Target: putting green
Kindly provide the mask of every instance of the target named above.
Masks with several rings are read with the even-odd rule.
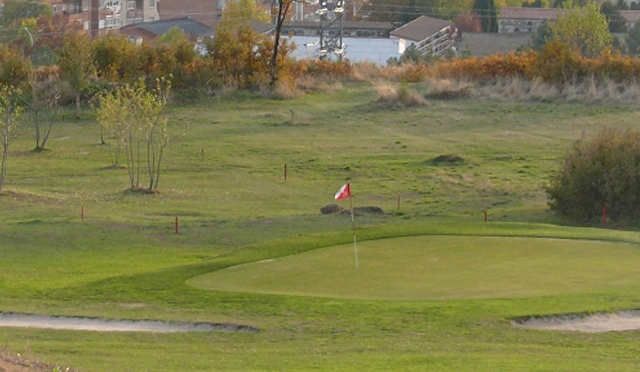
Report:
[[[630,244],[596,241],[532,238],[457,236],[421,236],[359,242],[358,246],[358,269],[355,268],[355,254],[353,244],[320,249],[296,255],[236,266],[190,279],[187,284],[203,289],[212,290],[351,298],[411,300],[469,298],[522,297],[591,292],[640,284],[640,247]]]

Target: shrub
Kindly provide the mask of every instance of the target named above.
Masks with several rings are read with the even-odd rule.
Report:
[[[640,132],[628,130],[622,131],[611,129],[604,129],[592,139],[582,139],[577,141],[565,157],[563,167],[546,188],[551,209],[562,216],[577,220],[587,221],[600,215],[603,207],[606,207],[608,216],[615,220],[624,221],[640,217]]]

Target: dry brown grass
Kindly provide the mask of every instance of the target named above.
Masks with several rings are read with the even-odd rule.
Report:
[[[425,97],[416,91],[404,85],[400,85],[400,86],[388,83],[380,83],[374,85],[374,89],[378,95],[377,102],[392,106],[407,107],[423,107],[428,106],[429,103]]]
[[[305,75],[296,80],[296,90],[304,92],[313,92],[317,91],[323,93],[334,93],[343,89],[343,86],[341,82],[337,80],[322,78],[314,76]]]
[[[630,104],[637,102],[640,97],[640,85],[636,83],[618,83],[611,80],[600,81],[591,78],[580,81],[574,81],[560,85],[547,83],[539,79],[531,80],[515,77],[513,78],[502,78],[477,86],[475,91],[479,97],[497,100],[540,101],[561,100],[585,102],[616,103]]]
[[[425,92],[425,97],[436,99],[454,99],[470,97],[476,95],[474,84],[470,80],[466,79],[458,80],[460,79],[448,79],[428,78],[424,83],[420,84],[423,88]]]
[[[640,100],[640,82],[630,81],[620,83],[612,80],[601,80],[590,78],[572,81],[564,84],[548,83],[539,78],[531,80],[521,77],[502,77],[481,82],[468,78],[440,78],[432,76],[432,69],[409,64],[380,67],[373,64],[351,64],[348,74],[335,78],[326,75],[304,75],[297,80],[295,90],[281,91],[279,95],[286,98],[298,96],[301,92],[319,91],[323,93],[333,93],[344,88],[342,82],[370,82],[378,96],[377,102],[400,106],[428,106],[428,99],[448,100],[474,97],[495,100],[541,101],[560,100],[588,102],[617,103],[632,104]]]

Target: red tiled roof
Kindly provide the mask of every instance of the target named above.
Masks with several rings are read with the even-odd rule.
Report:
[[[622,10],[620,12],[623,18],[628,22],[632,22],[634,23],[640,19],[640,11],[638,10]]]

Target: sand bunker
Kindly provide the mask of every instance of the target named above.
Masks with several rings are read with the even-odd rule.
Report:
[[[156,321],[109,320],[105,319],[38,315],[11,313],[4,313],[0,312],[0,327],[12,327],[69,330],[95,331],[110,332],[156,332],[160,333],[183,332],[210,332],[214,331],[225,332],[258,332],[257,328],[242,325],[228,324],[202,323],[179,323]]]
[[[633,310],[610,314],[605,313],[588,316],[571,315],[531,318],[523,320],[517,320],[512,322],[515,326],[529,328],[549,330],[568,331],[573,331],[591,333],[595,333],[621,331],[628,331],[640,329],[640,310]]]

